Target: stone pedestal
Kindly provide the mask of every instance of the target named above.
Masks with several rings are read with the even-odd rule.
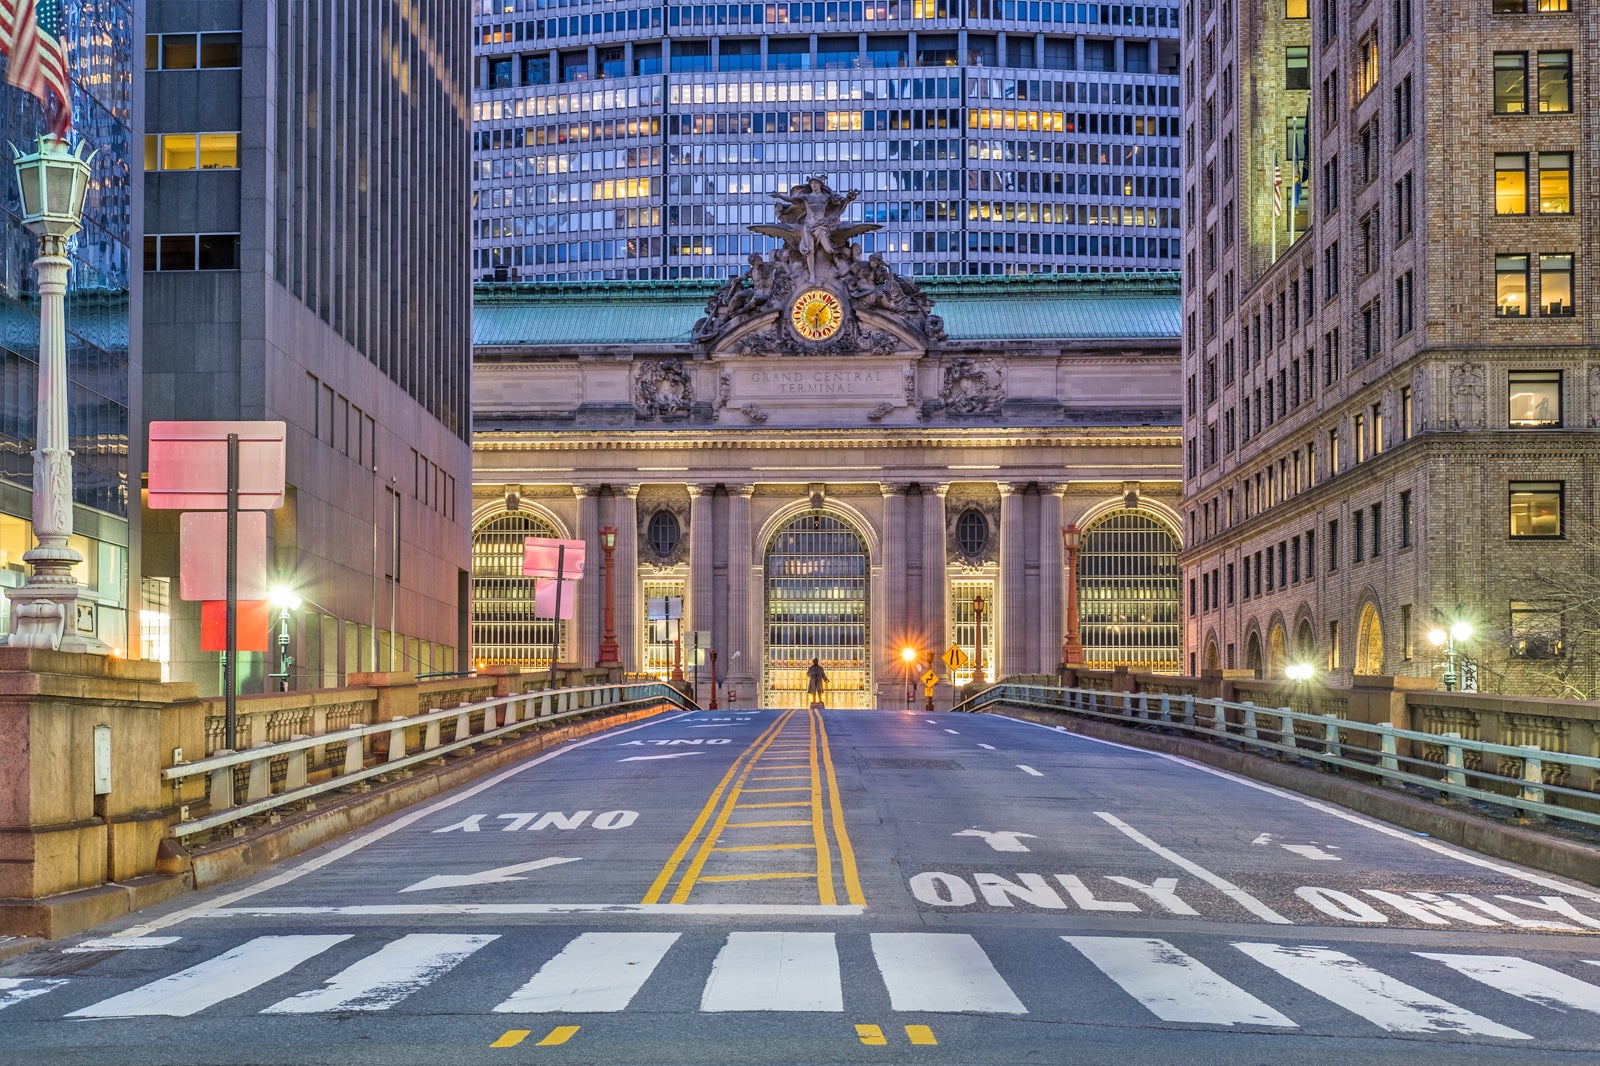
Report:
[[[163,710],[176,701],[196,698],[192,683],[162,684],[157,663],[22,647],[0,647],[0,933],[59,936],[128,911],[138,882],[155,874],[158,849],[166,832],[170,789],[161,779],[160,768],[171,765],[172,752],[163,750]],[[96,729],[107,729],[106,740],[97,775]],[[71,907],[46,906],[50,897],[70,897]],[[186,752],[190,760],[204,753]]]

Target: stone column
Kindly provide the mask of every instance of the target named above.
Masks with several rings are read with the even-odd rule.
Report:
[[[1000,580],[996,661],[991,681],[1024,672],[1026,660],[1027,629],[1025,576],[1024,572],[1025,540],[1022,522],[1023,496],[1018,490],[1020,486],[1002,483],[998,487],[1001,498],[1000,545]]]
[[[642,628],[639,623],[639,601],[642,591],[639,575],[637,498],[641,485],[630,484],[614,490],[612,521],[617,530],[615,565],[616,624],[624,671],[637,672],[642,667]]]
[[[915,620],[910,616],[907,591],[907,565],[908,555],[905,486],[881,482],[879,487],[883,497],[884,515],[882,530],[884,581],[884,599],[881,629],[874,642],[879,656],[879,682],[880,703],[884,706],[900,706],[903,702],[904,668],[900,658],[901,647],[917,641]],[[884,702],[884,693],[898,694],[899,698]]]
[[[923,485],[923,526],[922,551],[923,611],[922,626],[933,654],[939,657],[948,646],[947,627],[948,582],[946,572],[947,547],[946,540],[945,500],[949,484]]]
[[[713,631],[714,622],[714,558],[713,553],[714,531],[711,513],[714,501],[713,487],[692,485],[687,487],[691,500],[690,523],[690,572],[682,641],[683,666],[685,678],[693,679],[693,648],[689,634],[691,630]],[[708,671],[701,670],[702,681]]]
[[[566,661],[585,667],[593,666],[597,660],[601,628],[601,602],[603,579],[603,557],[598,540],[598,494],[595,488],[574,485],[573,490],[578,502],[577,538],[585,544],[585,578],[576,584],[576,609],[573,621],[576,645],[567,647]],[[574,590],[564,588],[563,595]]]
[[[1040,497],[1039,561],[1041,617],[1036,621],[1039,637],[1036,670],[1041,673],[1051,673],[1060,660],[1063,631],[1063,575],[1062,508],[1065,485],[1046,485]]]
[[[719,665],[728,681],[738,688],[743,707],[753,705],[754,682],[758,668],[756,660],[761,641],[752,634],[752,600],[754,568],[750,512],[750,504],[754,489],[753,485],[728,486],[728,632],[719,651]]]

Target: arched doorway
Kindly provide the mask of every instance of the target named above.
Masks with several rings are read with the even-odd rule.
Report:
[[[1381,621],[1375,606],[1369,600],[1362,609],[1357,629],[1356,655],[1353,671],[1355,675],[1372,676],[1382,674],[1384,657]]]
[[[1297,661],[1309,664],[1314,662],[1316,649],[1314,631],[1310,620],[1303,618],[1299,624],[1295,641],[1295,654]]]
[[[1260,677],[1262,664],[1261,643],[1258,632],[1253,631],[1248,634],[1245,649],[1245,668],[1253,671]]]
[[[1149,513],[1135,509],[1117,509],[1097,519],[1085,530],[1078,562],[1080,629],[1086,667],[1093,669],[1110,669],[1123,664],[1135,671],[1174,673],[1180,671],[1180,581],[1176,558],[1180,545],[1176,534]]]
[[[560,535],[554,526],[538,514],[516,511],[499,513],[482,522],[474,531],[472,545],[473,589],[473,653],[475,662],[548,669],[553,641],[559,640],[559,649],[565,653],[567,624],[534,617],[534,581],[521,575],[525,537],[552,537]]]
[[[1270,630],[1268,642],[1268,656],[1266,678],[1279,679],[1285,676],[1285,668],[1287,664],[1287,642],[1284,628],[1281,622],[1275,622]]]
[[[1210,671],[1216,671],[1222,668],[1216,640],[1208,637],[1205,647],[1205,652],[1203,660],[1203,669]]]
[[[869,560],[863,537],[851,526],[833,514],[814,512],[797,516],[773,535],[766,550],[764,593],[765,645],[763,706],[783,709],[808,706],[806,670],[813,658],[819,659],[828,676],[824,703],[829,708],[870,708],[874,702],[868,624]]]

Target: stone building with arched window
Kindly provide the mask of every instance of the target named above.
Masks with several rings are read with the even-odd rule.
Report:
[[[598,662],[606,606],[600,532],[614,528],[614,626],[623,669],[665,676],[672,669],[680,627],[685,660],[696,633],[717,653],[715,680],[742,705],[790,706],[802,701],[811,658],[827,670],[829,707],[903,706],[909,676],[934,667],[943,681],[968,682],[981,664],[988,677],[1052,672],[1061,660],[1067,586],[1062,526],[1077,524],[1083,643],[1088,664],[1176,671],[1180,667],[1178,578],[1180,471],[1177,282],[1172,274],[906,281],[876,258],[863,262],[830,220],[832,190],[797,185],[785,247],[713,293],[702,283],[498,286],[480,289],[475,306],[474,659],[535,665]],[[525,535],[583,539],[590,561],[568,622],[535,619],[519,547]],[[680,597],[682,621],[652,620],[648,603]],[[967,663],[952,671],[940,660],[955,645]],[[712,677],[709,657],[700,668],[702,697]],[[815,198],[819,222],[804,213],[807,194]]]

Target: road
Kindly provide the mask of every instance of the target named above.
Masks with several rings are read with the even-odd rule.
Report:
[[[0,964],[0,1063],[10,1064],[622,1063],[1329,1063],[1572,1063],[1600,1055],[1600,891],[1479,856],[1326,804],[1183,761],[1005,717],[893,712],[707,712],[662,716],[552,750],[247,881],[192,896]]]

